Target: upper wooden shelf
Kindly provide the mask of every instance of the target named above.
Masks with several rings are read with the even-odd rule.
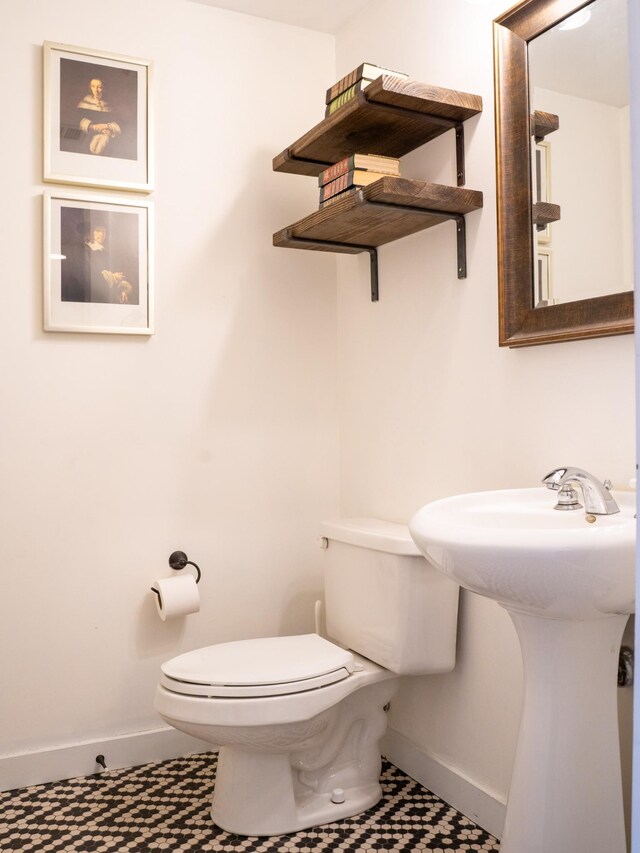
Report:
[[[357,151],[365,153],[401,157],[455,126],[461,136],[463,122],[482,111],[482,100],[480,96],[433,86],[411,80],[384,75],[372,82],[354,98],[316,126],[274,158],[272,167],[276,171],[313,176],[317,176],[322,170]]]
[[[356,253],[376,247],[451,219],[463,220],[463,215],[482,207],[483,201],[482,192],[389,176],[380,179],[311,214],[273,235],[273,246],[312,249],[335,252]]]
[[[531,116],[531,134],[535,137],[536,141],[540,141],[550,134],[559,129],[559,119],[558,115],[542,111],[536,110]]]

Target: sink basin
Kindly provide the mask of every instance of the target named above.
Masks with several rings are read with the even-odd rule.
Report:
[[[620,645],[628,616],[635,611],[635,493],[614,493],[620,512],[610,515],[586,515],[584,509],[555,511],[556,494],[544,487],[481,492],[434,501],[417,512],[408,526],[415,543],[429,561],[463,587],[494,600],[508,611],[518,634],[523,660],[524,689],[522,713],[500,853],[626,853],[617,711],[617,676]]]
[[[621,512],[612,515],[586,516],[584,509],[565,511],[554,510],[556,493],[543,487],[481,492],[442,499],[429,504],[419,510],[410,522],[411,536],[428,560],[467,589],[491,598],[508,607],[550,618],[587,619],[609,614],[632,614],[635,610],[635,493],[614,493]]]

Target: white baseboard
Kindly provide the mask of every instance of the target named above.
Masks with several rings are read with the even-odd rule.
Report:
[[[37,751],[0,757],[0,791],[4,791],[101,772],[101,767],[94,761],[97,755],[104,755],[107,769],[118,769],[213,750],[213,746],[167,726],[154,729],[120,735]]]
[[[392,729],[388,729],[383,740],[383,754],[395,765],[450,805],[497,838],[501,838],[503,832],[506,809],[506,801],[501,795],[476,783],[457,768],[450,765],[436,756],[429,754],[400,733]]]
[[[153,729],[15,755],[0,756],[0,791],[4,791],[93,774],[102,771],[95,761],[96,755],[103,754],[108,769],[118,769],[214,750],[213,746],[167,726]],[[500,795],[476,783],[459,770],[433,755],[429,754],[394,729],[388,729],[383,742],[383,752],[391,762],[442,799],[499,839],[503,831],[506,803]]]

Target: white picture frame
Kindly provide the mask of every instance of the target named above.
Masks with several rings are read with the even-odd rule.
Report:
[[[551,182],[551,149],[550,142],[546,140],[534,141],[532,152],[534,165],[533,172],[533,196],[534,202],[551,202],[552,195]],[[537,242],[546,244],[552,241],[552,228],[551,223],[547,223],[544,227],[537,231]]]
[[[52,42],[43,42],[44,90],[44,152],[43,181],[150,193],[153,187],[152,61]]]
[[[555,304],[553,293],[553,253],[551,248],[546,246],[538,246],[536,256],[534,283],[534,308],[538,308]]]
[[[153,203],[147,198],[59,190],[45,192],[43,198],[44,262],[43,326],[46,332],[70,332],[133,335],[152,335],[154,330],[153,211]]]

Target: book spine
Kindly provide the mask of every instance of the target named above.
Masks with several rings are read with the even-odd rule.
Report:
[[[323,201],[335,194],[349,188],[354,187],[367,186],[383,178],[394,177],[382,172],[378,172],[374,170],[356,169],[346,173],[320,188],[320,200]]]
[[[320,200],[321,202],[325,201],[332,196],[336,194],[344,191],[351,186],[353,178],[353,172],[350,171],[343,174],[334,180],[323,186],[320,191]]]
[[[361,65],[354,69],[330,87],[326,93],[325,103],[328,104],[344,91],[354,85],[360,78],[364,69],[365,63],[362,63]]]
[[[354,155],[351,155],[334,164],[321,172],[318,179],[318,185],[323,186],[334,180],[343,174],[351,170],[355,167],[355,159]]]
[[[372,81],[362,78],[330,102],[327,106],[325,112],[325,117],[332,115],[335,111],[350,101],[364,88]]]
[[[399,158],[386,157],[382,155],[369,155],[358,153],[354,153],[329,167],[321,172],[318,178],[318,186],[322,187],[346,172],[360,169],[385,175],[399,176]]]
[[[404,78],[408,78],[407,73],[395,71],[365,62],[360,65],[331,86],[326,92],[325,99],[325,103],[328,104],[345,90],[349,88],[359,80],[363,78],[373,80],[382,75],[394,76]]]

